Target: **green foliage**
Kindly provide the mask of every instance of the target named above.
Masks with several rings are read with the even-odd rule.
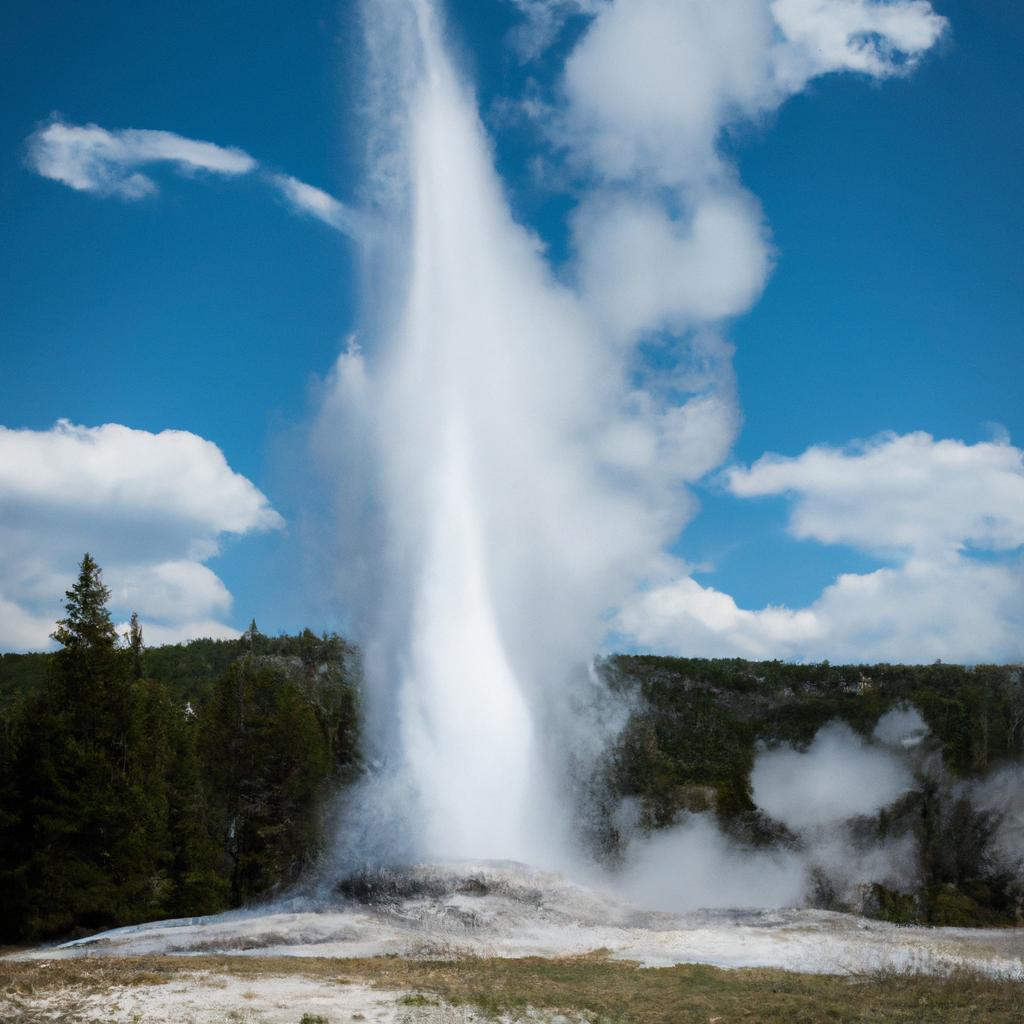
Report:
[[[13,785],[8,795],[9,830],[1,873],[22,916],[21,930],[30,935],[53,934],[76,926],[95,927],[113,920],[132,920],[160,910],[160,834],[151,827],[161,811],[162,787],[148,787],[148,761],[160,747],[159,728],[152,719],[153,710],[132,682],[106,606],[108,593],[96,563],[86,554],[75,586],[67,592],[66,613],[53,636],[62,646],[52,660],[46,681],[22,703],[14,728]]]
[[[0,715],[0,896],[5,912],[0,921],[0,939],[11,941],[56,936],[164,917],[213,913],[295,880],[319,851],[322,801],[331,783],[360,771],[355,650],[336,636],[262,637],[253,625],[239,641],[200,641],[147,652],[135,615],[121,646],[106,605],[109,596],[97,564],[86,554],[54,636],[62,647],[52,655],[23,657],[28,673],[7,673],[0,682],[16,679],[10,707]],[[153,666],[166,668],[170,682],[157,677]]]
[[[891,921],[971,925],[1019,923],[1022,893],[1018,882],[998,866],[992,852],[998,817],[975,808],[956,785],[957,778],[981,775],[1000,761],[1020,758],[1024,726],[1024,687],[1019,666],[868,666],[792,665],[783,663],[620,656],[606,660],[602,668],[611,686],[626,697],[633,710],[606,772],[611,794],[638,801],[641,828],[668,827],[684,812],[714,810],[722,827],[735,838],[754,845],[794,842],[785,828],[754,809],[750,799],[749,774],[758,746],[790,745],[805,748],[824,724],[840,719],[861,735],[869,736],[883,713],[904,701],[917,706],[930,730],[929,747],[938,752],[951,779],[940,784],[940,774],[919,778],[917,789],[864,825],[879,837],[913,834],[918,852],[919,891],[905,895],[876,886],[864,898],[864,910]],[[597,845],[615,859],[617,832],[609,819]],[[823,877],[816,890],[817,905],[842,909]]]
[[[208,771],[211,808],[217,833],[229,859],[232,901],[243,902],[279,884],[294,881],[317,852],[320,803],[332,774],[330,741],[312,705],[296,682],[280,667],[266,665],[249,655],[235,663],[219,682],[202,729],[203,758]]]
[[[120,644],[105,604],[108,597],[99,568],[87,554],[54,636],[62,647],[52,654],[0,655],[0,939],[48,937],[160,917],[213,913],[291,883],[319,856],[325,794],[361,773],[358,651],[334,635],[264,636],[254,621],[239,640],[201,640],[146,650],[136,617]],[[899,703],[914,703],[929,726],[931,745],[953,780],[974,777],[1024,753],[1024,687],[1020,667],[790,665],[784,663],[621,656],[603,662],[604,675],[633,711],[601,779],[590,781],[599,812],[586,828],[595,845],[614,860],[620,847],[611,814],[624,796],[637,802],[642,828],[664,828],[686,812],[713,811],[729,834],[750,844],[793,843],[796,838],[752,806],[749,776],[758,745],[807,745],[822,726],[838,718],[868,736],[883,713]],[[876,886],[864,897],[867,910],[889,921],[963,925],[1013,923],[1020,914],[1022,894],[990,857],[996,820],[932,777],[864,826],[879,837],[916,837],[921,888],[909,895]],[[837,897],[821,879],[818,904],[838,907]]]

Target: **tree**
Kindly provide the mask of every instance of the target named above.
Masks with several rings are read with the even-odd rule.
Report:
[[[62,646],[55,654],[47,681],[27,702],[15,768],[20,796],[19,833],[25,856],[18,878],[26,933],[31,936],[57,935],[76,927],[92,928],[141,919],[158,910],[167,887],[159,883],[162,859],[166,859],[166,789],[163,785],[167,718],[165,697],[131,678],[129,653],[122,649],[106,603],[110,597],[97,562],[87,553],[80,564],[77,583],[66,593],[65,614],[52,635]]]
[[[246,902],[279,884],[294,882],[314,857],[319,836],[321,801],[332,771],[330,744],[312,706],[295,680],[279,667],[261,665],[257,659],[243,658],[233,664],[220,680],[204,717],[200,755],[206,769],[211,819],[228,858],[232,901]]]
[[[67,615],[58,622],[52,638],[62,645],[65,653],[100,653],[114,650],[117,645],[117,634],[106,605],[111,593],[103,583],[101,570],[90,554],[86,552],[80,564],[78,580],[66,594],[65,610]]]
[[[144,649],[142,628],[139,622],[137,612],[133,611],[130,618],[129,631],[124,635],[131,661],[131,674],[133,679],[138,680],[143,677],[143,657]]]

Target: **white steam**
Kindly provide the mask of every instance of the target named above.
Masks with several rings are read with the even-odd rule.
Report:
[[[709,815],[693,815],[678,826],[634,841],[626,850],[626,866],[617,880],[622,893],[639,906],[681,912],[702,908],[776,908],[802,905],[807,885],[806,869],[802,857],[790,851],[750,851],[742,849],[723,835]]]
[[[897,891],[912,891],[917,879],[917,845],[911,833],[879,840],[868,830],[867,837],[855,827],[857,817],[875,815],[914,786],[909,764],[903,755],[864,742],[845,723],[833,722],[821,729],[805,752],[786,747],[758,753],[751,778],[754,803],[768,816],[788,827],[789,842],[757,850],[726,836],[710,813],[684,815],[676,826],[658,833],[633,835],[625,852],[625,867],[614,882],[626,896],[639,905],[680,912],[704,908],[775,908],[799,906],[816,897],[815,887],[825,885],[833,898],[854,906],[860,901],[862,888],[877,882]],[[915,734],[923,725],[915,709],[889,712],[879,723],[883,733],[904,737],[904,727],[911,726]]]
[[[786,747],[763,752],[756,759],[751,778],[754,802],[773,818],[798,831],[824,826],[860,815],[872,815],[893,802],[912,786],[912,777],[906,765],[890,752],[870,747],[845,724],[835,723],[820,730],[805,753]]]
[[[885,745],[907,749],[915,747],[922,741],[928,732],[926,724],[917,708],[909,705],[901,705],[893,708],[882,716],[877,723],[873,733],[874,740]]]
[[[564,787],[581,780],[602,732],[612,733],[621,716],[580,715],[581,667],[599,645],[611,614],[637,585],[672,570],[664,551],[695,510],[685,486],[722,463],[739,427],[729,347],[720,322],[746,310],[761,292],[772,256],[761,210],[717,151],[722,128],[774,108],[816,74],[850,68],[880,77],[906,68],[932,44],[944,25],[924,2],[846,3],[829,13],[761,0],[520,4],[534,19],[533,49],[554,36],[564,13],[576,9],[594,17],[568,60],[547,133],[566,149],[584,192],[571,226],[576,258],[570,274],[553,272],[538,239],[513,220],[471,92],[449,59],[436,7],[430,0],[364,0],[371,122],[369,146],[366,310],[358,341],[339,359],[315,439],[339,483],[338,507],[345,530],[342,587],[365,649],[373,781],[354,800],[375,813],[372,836],[345,833],[348,859],[388,848],[395,858],[507,858],[564,866],[573,858]],[[636,346],[654,335],[661,347],[652,366]]]

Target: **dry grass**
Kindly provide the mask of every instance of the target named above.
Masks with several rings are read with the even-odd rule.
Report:
[[[521,1015],[529,1008],[563,1012],[572,1019],[604,1024],[731,1024],[748,1021],[764,1024],[818,1024],[822,1022],[908,1024],[1019,1024],[1024,1018],[1024,986],[1019,982],[992,979],[973,973],[959,973],[945,979],[894,973],[847,977],[803,975],[773,970],[725,970],[695,965],[650,969],[593,955],[561,959],[470,958],[453,961],[421,961],[387,958],[355,960],[225,956],[109,958],[101,957],[45,962],[0,961],[0,993],[30,1004],[33,996],[55,991],[100,992],[117,985],[155,985],[185,974],[228,975],[238,978],[301,976],[336,982],[363,982],[422,995],[422,999],[406,997],[408,1006],[430,1005],[437,997],[452,1004],[473,1006],[487,1015]]]

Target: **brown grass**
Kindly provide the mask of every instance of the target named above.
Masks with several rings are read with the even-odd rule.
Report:
[[[593,1024],[730,1024],[743,1021],[764,1024],[866,1024],[876,1022],[918,1024],[1019,1024],[1024,1018],[1024,984],[965,972],[942,978],[894,973],[844,977],[794,974],[775,970],[725,970],[695,965],[650,969],[593,955],[561,959],[466,958],[454,961],[424,961],[384,958],[355,960],[225,956],[109,958],[102,957],[36,962],[0,961],[0,993],[29,1006],[33,996],[57,992],[95,993],[119,985],[159,985],[176,976],[200,973],[233,977],[304,976],[324,981],[363,982],[413,993],[406,1006],[428,1005],[438,998],[453,1004],[472,1005],[487,1015],[522,1014],[529,1008],[563,1012],[572,1019],[585,1018]]]

